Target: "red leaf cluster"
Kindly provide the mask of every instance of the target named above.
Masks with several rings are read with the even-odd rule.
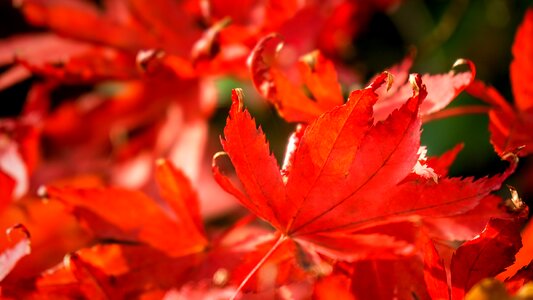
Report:
[[[6,68],[0,76],[0,91],[28,78],[34,78],[20,114],[0,121],[0,298],[4,299],[458,299],[531,297],[533,231],[526,206],[512,186],[508,200],[495,194],[518,166],[518,157],[531,154],[531,98],[533,11],[529,9],[515,36],[511,77],[516,107],[510,106],[496,90],[475,79],[475,65],[461,58],[447,74],[409,74],[415,57],[411,52],[402,62],[371,78],[364,88],[352,88],[345,102],[345,82],[354,77],[343,62],[350,45],[375,13],[392,9],[403,1],[250,1],[25,0],[14,2],[28,23],[44,32],[18,35],[0,41],[0,65]],[[501,173],[480,178],[448,176],[449,169],[463,146],[459,145],[440,156],[428,156],[420,137],[425,122],[458,114],[489,111],[492,145],[508,166]],[[249,81],[287,123],[298,123],[289,139],[283,166],[272,153],[266,134],[245,107],[243,89],[232,89],[231,104],[220,141],[224,151],[216,153],[209,136],[210,119],[218,105],[216,82],[230,76]],[[487,107],[446,108],[464,89],[491,105]]]

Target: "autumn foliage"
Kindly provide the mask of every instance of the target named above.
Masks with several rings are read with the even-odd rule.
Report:
[[[347,63],[354,42],[371,22],[372,16],[397,9],[404,1],[364,1],[100,0],[21,0],[13,4],[34,31],[15,34],[0,40],[0,91],[28,81],[25,99],[1,99],[24,102],[20,113],[0,119],[0,298],[7,299],[528,299],[533,297],[533,229],[527,206],[509,180],[533,152],[533,8],[527,9],[514,37],[509,75],[514,99],[506,100],[500,91],[476,76],[476,62],[463,58],[452,58],[448,73],[410,73],[417,56],[413,49],[394,65],[365,79]],[[488,115],[490,142],[503,168],[484,176],[452,176],[449,170],[464,146],[459,144],[440,155],[429,155],[421,133],[428,122],[475,113]],[[292,131],[285,144],[285,157],[276,157],[258,119],[261,104],[269,105]],[[456,106],[452,103],[461,93],[474,96],[476,103]],[[218,133],[213,121],[222,110],[225,124]],[[219,87],[229,77],[239,83],[230,90]],[[223,98],[231,98],[228,111]]]

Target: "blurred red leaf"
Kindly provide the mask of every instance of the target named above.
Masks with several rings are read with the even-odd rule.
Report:
[[[2,171],[0,171],[0,211],[1,213],[4,209],[6,207],[10,204],[13,198],[13,192],[16,182],[10,176],[6,174]]]
[[[424,116],[430,115],[442,110],[449,104],[474,80],[476,73],[475,67],[472,62],[464,60],[458,60],[459,64],[465,64],[469,66],[469,71],[461,71],[452,70],[447,73],[439,74],[426,74],[422,75],[422,81],[426,86],[428,95],[420,107],[420,114]],[[406,98],[410,96],[412,88],[411,84],[408,80],[407,74],[412,63],[412,57],[407,57],[400,65],[392,67],[390,71],[395,76],[395,80],[391,87],[390,91],[378,90],[379,99],[374,108],[376,120],[383,120],[394,110],[404,103]]]
[[[529,82],[533,77],[533,59],[531,58],[533,53],[533,44],[530,38],[533,33],[533,9],[529,9],[526,13],[522,22],[517,31],[512,49],[513,57],[510,68],[511,83],[515,100],[514,106],[511,106],[505,99],[496,89],[481,82],[477,81],[470,85],[467,91],[474,96],[492,105],[489,115],[490,117],[489,129],[491,133],[491,142],[499,156],[503,156],[508,152],[514,151],[518,148],[525,146],[525,149],[517,153],[521,156],[526,156],[532,153],[533,149],[533,109],[533,103],[532,99],[533,91]]]
[[[30,240],[30,235],[26,228],[22,225],[17,225],[7,229],[6,232],[6,238],[0,239],[0,283],[4,279],[15,266],[19,260],[23,257],[31,253]],[[7,241],[4,240],[7,238]]]
[[[316,51],[301,57],[298,63],[298,67],[301,78],[301,84],[309,89],[311,95],[309,96],[302,90],[299,83],[293,83],[282,71],[277,61],[277,57],[281,52],[283,41],[279,35],[272,34],[259,41],[249,57],[249,69],[255,86],[262,96],[274,105],[282,117],[289,122],[297,122],[310,123],[321,114],[343,103],[343,100],[335,69],[332,62]],[[459,60],[459,64],[467,64],[470,70],[462,72],[452,70],[448,73],[435,75],[423,74],[422,81],[427,85],[427,97],[420,107],[420,115],[429,115],[445,108],[452,100],[472,82],[475,76],[475,67],[471,61]],[[386,89],[377,89],[378,99],[374,107],[374,120],[379,121],[384,120],[395,110],[405,103],[412,93],[412,83],[407,80],[413,57],[408,56],[401,64],[391,67],[389,71],[395,78],[394,83],[390,78]],[[375,81],[375,77],[371,82]]]
[[[516,34],[512,48],[513,60],[510,66],[510,75],[513,92],[515,99],[515,103],[519,111],[529,111],[533,106],[533,89],[530,83],[533,77],[533,41],[530,39],[533,34],[533,9],[529,9],[526,13],[522,22],[518,28]]]
[[[185,176],[165,162],[159,168],[158,178],[164,198],[172,200],[169,204],[175,214],[171,215],[155,202],[140,192],[117,188],[97,189],[85,189],[47,186],[47,195],[64,203],[71,212],[90,228],[97,237],[127,242],[137,242],[146,243],[172,256],[179,256],[200,251],[206,247],[207,243],[199,223],[196,197],[191,191],[191,187]],[[169,237],[168,232],[174,233]],[[181,196],[175,200],[174,196]],[[193,205],[188,207],[189,202]]]

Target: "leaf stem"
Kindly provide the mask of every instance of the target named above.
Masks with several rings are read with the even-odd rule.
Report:
[[[490,107],[479,105],[473,105],[471,106],[465,106],[449,108],[435,113],[424,116],[422,118],[423,123],[426,123],[430,121],[437,120],[450,117],[463,115],[468,114],[480,114],[489,113]]]
[[[237,296],[238,296],[240,292],[251,278],[266,261],[275,251],[287,238],[287,236],[283,234],[282,234],[276,242],[272,247],[262,258],[248,274],[244,280],[241,283],[230,300],[235,300]]]

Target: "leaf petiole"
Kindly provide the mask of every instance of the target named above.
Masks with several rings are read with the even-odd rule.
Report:
[[[233,295],[230,300],[235,300],[237,296],[238,296],[240,292],[251,278],[266,261],[275,251],[285,240],[287,240],[288,236],[282,234],[276,242],[272,247],[262,258],[248,274],[244,280],[241,283]]]

